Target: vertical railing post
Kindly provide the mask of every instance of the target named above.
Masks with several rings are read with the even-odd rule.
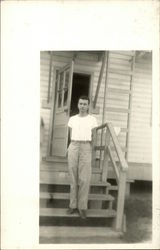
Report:
[[[97,132],[95,127],[92,132],[92,167],[96,167],[96,152],[95,147],[97,143]]]
[[[110,141],[110,135],[108,129],[106,128],[105,143],[104,156],[102,170],[102,181],[106,181],[107,179],[108,170],[109,166],[109,159],[108,148]]]
[[[124,211],[125,192],[126,182],[126,171],[120,171],[119,181],[118,190],[117,208],[116,220],[115,223],[115,229],[118,231],[122,230],[123,217]]]
[[[100,163],[100,169],[104,168],[103,167],[103,157],[104,157],[102,153],[102,149],[100,151],[99,159]],[[104,129],[101,129],[101,134],[100,138],[101,137],[100,141],[100,145],[102,148],[103,145],[103,139],[104,133]]]

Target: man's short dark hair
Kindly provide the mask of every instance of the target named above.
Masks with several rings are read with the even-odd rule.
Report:
[[[78,103],[80,99],[84,100],[88,100],[88,104],[90,104],[90,100],[88,96],[83,95],[78,98]]]

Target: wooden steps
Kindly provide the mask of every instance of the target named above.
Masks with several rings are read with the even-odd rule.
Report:
[[[40,211],[40,216],[43,217],[74,217],[79,217],[79,216],[78,212],[73,214],[67,214],[67,209],[63,208],[41,208]],[[88,209],[87,212],[87,218],[112,218],[116,216],[116,211],[112,209]]]
[[[77,225],[86,227],[93,224],[93,226],[100,227],[104,224],[107,225],[111,225],[112,221],[116,216],[116,212],[113,208],[114,206],[115,198],[108,192],[116,189],[108,182],[101,181],[101,175],[102,171],[98,168],[94,168],[92,172],[95,175],[92,175],[90,186],[91,186],[90,192],[88,199],[87,221],[84,222],[80,217],[78,211],[74,214],[67,214],[67,210],[69,205],[69,201],[70,193],[69,194],[70,186],[70,180],[66,161],[61,162],[56,159],[50,159],[50,162],[43,161],[41,166],[40,175],[40,226],[56,226],[58,225],[69,226]],[[98,217],[100,219],[97,221]],[[70,220],[69,218],[73,218]]]
[[[41,192],[40,195],[40,199],[54,199],[52,200],[57,199],[69,199],[69,193],[53,193],[45,192]],[[110,195],[102,194],[89,194],[89,200],[96,200],[100,201],[98,200],[110,201],[114,201],[114,197]]]
[[[41,178],[40,180],[40,184],[44,184],[59,185],[70,185],[70,183],[69,178],[67,181],[67,179],[65,180],[61,179],[63,180],[59,179],[60,180],[53,178],[55,177],[50,176],[50,178]],[[108,182],[96,181],[98,182],[92,182],[91,181],[90,186],[107,187],[109,187],[112,185]]]

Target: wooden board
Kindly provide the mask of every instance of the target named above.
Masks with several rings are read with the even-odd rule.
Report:
[[[69,193],[55,193],[45,192],[41,192],[40,195],[40,199],[63,199],[61,200],[65,199],[63,200],[69,199],[70,195]],[[110,195],[102,194],[89,194],[89,198],[87,199],[92,200],[97,200],[112,201],[114,200],[114,197]]]
[[[54,208],[41,208],[40,211],[40,216],[51,217],[79,217],[79,215],[78,213],[72,214],[67,214],[67,209],[63,209],[59,208],[58,209]],[[100,218],[98,217],[105,218],[114,217],[116,216],[116,212],[115,210],[99,209],[91,209],[87,210],[87,217],[94,218]]]

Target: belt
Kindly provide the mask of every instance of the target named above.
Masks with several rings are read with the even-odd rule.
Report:
[[[91,141],[87,141],[79,140],[71,140],[71,142],[86,143],[91,143]]]

